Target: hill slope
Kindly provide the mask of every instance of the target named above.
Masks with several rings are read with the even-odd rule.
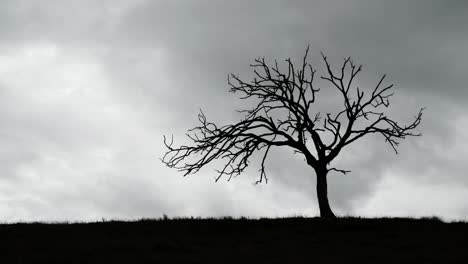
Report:
[[[14,224],[0,225],[0,263],[191,263],[302,263],[307,262],[318,263],[468,263],[468,223],[445,223],[434,220],[396,219],[366,219],[348,218],[333,220],[323,220],[315,218],[253,219],[186,219],[164,220],[144,220],[133,222],[121,222],[115,221],[91,223],[63,224]]]

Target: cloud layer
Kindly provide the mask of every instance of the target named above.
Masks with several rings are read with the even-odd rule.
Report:
[[[397,157],[381,138],[371,137],[346,150],[337,162],[337,166],[353,170],[350,175],[330,175],[330,201],[339,214],[409,216],[437,215],[446,219],[468,219],[468,180],[463,164],[467,155],[468,137],[464,134],[468,126],[466,76],[468,53],[462,52],[468,43],[466,31],[468,5],[463,1],[442,2],[438,1],[235,1],[52,1],[2,1],[0,5],[0,215],[0,221],[35,220],[89,220],[105,218],[130,218],[191,215],[198,216],[240,215],[256,216],[317,215],[314,172],[287,149],[277,149],[269,161],[269,185],[252,186],[258,176],[256,164],[244,175],[229,182],[213,182],[215,174],[210,167],[187,179],[164,167],[158,159],[163,153],[162,134],[173,134],[180,143],[186,130],[196,123],[196,114],[201,107],[210,119],[223,123],[238,119],[235,109],[241,105],[227,90],[226,75],[232,72],[248,78],[251,74],[248,65],[255,57],[300,59],[307,44],[311,45],[311,61],[321,73],[320,51],[326,52],[334,66],[340,64],[344,56],[352,56],[356,62],[364,64],[364,72],[360,77],[360,86],[371,88],[383,73],[388,73],[389,81],[395,83],[396,93],[392,114],[399,120],[409,120],[421,106],[427,107],[421,128],[424,137],[407,139],[401,146]],[[323,87],[322,98],[327,99],[331,87]]]

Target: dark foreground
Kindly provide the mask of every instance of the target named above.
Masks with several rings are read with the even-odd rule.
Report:
[[[436,220],[390,219],[361,219],[351,218],[332,220],[324,220],[313,218],[286,218],[284,219],[239,220],[231,219],[203,219],[145,220],[133,222],[107,222],[72,224],[18,224],[0,225],[0,263],[238,263],[425,263],[468,263],[468,223],[444,223]]]

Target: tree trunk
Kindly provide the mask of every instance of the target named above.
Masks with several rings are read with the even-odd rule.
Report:
[[[336,218],[336,217],[330,207],[328,199],[327,188],[327,174],[328,172],[326,168],[324,169],[316,169],[317,181],[317,194],[320,212],[320,217],[323,218]]]

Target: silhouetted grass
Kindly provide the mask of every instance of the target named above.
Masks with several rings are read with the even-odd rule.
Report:
[[[0,263],[182,263],[359,263],[468,263],[468,223],[445,223],[437,219],[382,218],[378,219],[344,218],[333,220],[326,220],[315,218],[249,219],[234,219],[230,218],[216,219],[170,219],[166,218],[158,220],[146,219],[132,222],[114,221],[87,223],[25,223],[0,225]]]

